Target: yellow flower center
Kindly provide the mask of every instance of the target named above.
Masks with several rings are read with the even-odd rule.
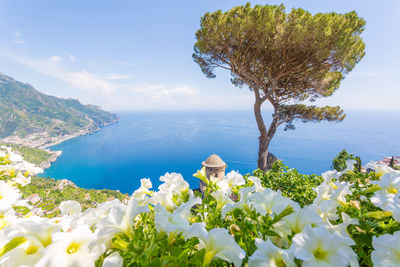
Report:
[[[391,194],[395,194],[399,191],[395,188],[393,187],[391,187],[387,189],[387,192]]]
[[[280,267],[286,267],[287,266],[283,260],[281,259],[275,259],[275,266]]]
[[[315,253],[313,253],[315,258],[318,260],[322,260],[326,258],[327,254],[327,252],[323,250],[319,247],[313,252]]]
[[[73,242],[68,246],[67,251],[68,254],[72,254],[78,251],[78,250],[80,246],[80,244],[75,242]]]
[[[33,254],[37,252],[38,248],[37,246],[29,246],[26,250],[26,254],[30,255],[28,254]]]

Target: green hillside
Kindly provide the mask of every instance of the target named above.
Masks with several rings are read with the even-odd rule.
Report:
[[[73,133],[80,130],[95,130],[104,125],[118,119],[117,115],[101,110],[99,106],[81,104],[78,100],[72,99],[63,99],[41,93],[28,84],[17,81],[10,77],[0,73],[0,139],[12,135],[23,137],[29,134],[46,132],[51,136],[60,136]]]

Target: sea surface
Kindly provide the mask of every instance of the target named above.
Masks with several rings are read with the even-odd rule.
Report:
[[[218,154],[228,165],[227,171],[236,170],[243,174],[249,173],[256,168],[259,135],[253,113],[249,111],[191,111],[157,112],[131,112],[119,113],[121,121],[105,127],[92,134],[78,137],[52,147],[53,150],[63,150],[62,155],[41,176],[71,180],[82,188],[117,189],[124,193],[131,193],[140,186],[140,178],[151,178],[154,189],[160,184],[159,177],[167,172],[180,172],[193,188],[198,188],[198,180],[192,176],[201,166],[202,161],[213,153]],[[342,123],[296,123],[296,130],[284,131],[282,125],[271,143],[270,150],[287,165],[307,174],[320,174],[330,168],[332,159],[343,149],[361,157],[363,164],[371,160],[379,160],[385,156],[400,155],[400,113],[386,112],[350,112]],[[263,115],[268,126],[272,114],[266,110]]]

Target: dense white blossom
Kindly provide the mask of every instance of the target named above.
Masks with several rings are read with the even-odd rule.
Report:
[[[117,233],[123,233],[130,234],[135,217],[141,213],[148,212],[150,207],[146,206],[139,206],[135,199],[131,199],[127,205],[121,204],[113,206],[110,210],[109,214],[100,220],[97,226],[96,233],[100,236],[106,237],[110,239]]]
[[[53,241],[46,249],[43,256],[36,265],[38,267],[48,267],[52,266],[67,267],[74,266],[81,267],[79,266],[86,267],[95,266],[95,262],[100,255],[106,250],[105,245],[98,241],[92,231],[86,226],[81,226],[66,232],[53,233]]]
[[[0,213],[3,213],[7,211],[20,199],[21,195],[18,189],[13,187],[9,185],[5,182],[4,181],[0,181]]]
[[[297,234],[293,237],[291,249],[295,257],[303,260],[303,267],[328,266],[335,266],[339,267],[341,266],[345,267],[349,265],[354,266],[357,262],[357,256],[346,241],[340,236],[334,233],[329,232],[327,229],[320,227],[316,227],[312,228],[310,224],[304,227],[302,232]]]
[[[372,241],[372,245],[374,250],[371,254],[371,259],[375,266],[382,266],[391,267],[400,266],[400,230],[392,235],[388,234],[383,235],[379,237],[374,236]]]
[[[280,267],[278,266],[295,267],[294,258],[292,252],[286,249],[282,249],[274,245],[269,239],[265,241],[258,238],[256,238],[255,242],[257,249],[252,255],[249,259],[248,266],[251,267]]]
[[[213,258],[216,257],[224,260],[228,262],[232,262],[236,266],[241,266],[242,261],[245,257],[245,251],[236,243],[234,239],[229,233],[227,229],[223,228],[214,228],[207,232],[204,228],[202,232],[198,231],[199,249],[205,249],[205,263],[210,263]]]
[[[169,244],[176,242],[194,242],[196,251],[204,253],[203,266],[209,265],[216,258],[240,267],[246,256],[245,250],[249,244],[243,244],[243,227],[236,224],[243,223],[249,227],[271,223],[267,232],[254,232],[256,250],[252,255],[248,255],[248,266],[296,266],[294,262],[300,260],[302,266],[358,266],[358,259],[351,246],[356,244],[347,230],[355,228],[348,225],[359,225],[358,219],[349,217],[344,208],[351,207],[361,208],[348,199],[353,193],[355,185],[341,180],[343,174],[350,175],[354,168],[355,161],[347,161],[345,170],[341,172],[334,170],[322,173],[324,181],[315,188],[316,197],[312,204],[302,207],[296,202],[269,188],[264,188],[258,177],[250,176],[245,179],[239,172],[232,171],[222,179],[209,181],[203,177],[210,186],[210,194],[202,199],[196,196],[182,176],[176,173],[167,173],[160,178],[161,184],[156,191],[151,191],[152,184],[149,178],[141,179],[141,185],[132,195],[126,205],[117,199],[98,204],[96,208],[89,208],[83,211],[79,202],[70,200],[61,202],[58,208],[62,214],[52,219],[35,216],[32,206],[22,196],[19,189],[31,182],[31,176],[42,170],[23,160],[19,154],[13,153],[10,149],[1,147],[0,156],[5,163],[0,166],[0,174],[13,178],[0,180],[0,266],[74,267],[85,266],[94,266],[98,259],[103,267],[120,267],[124,265],[123,252],[119,253],[112,242],[117,242],[122,248],[128,244],[121,237],[134,239],[134,229],[145,222],[143,233],[152,229],[156,234],[168,239]],[[365,167],[375,171],[378,180],[370,182],[369,195],[361,195],[359,201],[369,201],[379,209],[373,216],[384,212],[384,216],[400,221],[400,172],[381,164],[369,163]],[[375,266],[400,266],[400,231],[393,234],[384,234],[378,237],[373,235],[372,243],[374,250],[370,256]],[[221,228],[209,227],[212,220],[222,220]],[[25,215],[18,213],[17,205],[32,210]],[[244,211],[235,213],[236,208]],[[237,214],[242,216],[238,221]],[[203,170],[200,174],[205,175]]]
[[[182,233],[185,238],[189,238],[191,234],[190,233],[190,224],[189,222],[192,216],[191,213],[191,208],[195,205],[201,204],[201,199],[196,197],[191,197],[188,202],[185,203],[172,212],[167,211],[163,205],[157,204],[155,208],[155,217],[154,222],[157,230],[166,232],[172,240],[177,234]]]
[[[370,162],[365,165],[366,170],[371,169],[375,172],[377,176],[381,176],[387,173],[390,173],[394,171],[392,168],[385,164],[378,163],[374,162]]]

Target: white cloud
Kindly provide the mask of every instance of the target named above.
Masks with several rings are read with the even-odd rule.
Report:
[[[76,88],[81,89],[93,91],[99,91],[105,94],[109,94],[114,92],[115,91],[116,91],[115,87],[110,83],[100,78],[99,78],[85,70],[78,72],[65,72],[59,77],[63,80],[69,83]]]
[[[110,80],[124,80],[133,78],[133,76],[128,74],[120,74],[114,73],[110,73],[105,76],[105,79]]]
[[[22,44],[26,43],[22,40],[21,35],[21,33],[19,31],[16,31],[12,32],[12,34],[14,37],[13,43],[18,44]]]
[[[60,61],[62,61],[62,57],[58,56],[51,56],[48,60],[52,63],[62,62]]]
[[[98,92],[103,94],[108,95],[116,91],[116,88],[109,82],[85,70],[77,71],[71,71],[62,66],[58,63],[63,59],[58,56],[53,56],[45,60],[41,59],[33,59],[33,58],[17,56],[9,51],[4,51],[0,51],[0,56],[34,70],[47,76],[52,77],[67,83],[77,89]]]
[[[175,104],[176,102],[176,98],[188,97],[192,97],[200,93],[199,92],[199,91],[195,89],[190,86],[178,86],[180,87],[172,88],[173,89],[163,88],[162,90],[156,91],[153,92],[153,98],[157,101],[161,103],[166,103]]]
[[[148,65],[151,63],[149,62],[114,62],[111,64],[122,66],[131,67],[135,67],[144,65]]]
[[[74,55],[68,53],[67,56],[70,62],[74,62],[79,61],[75,58],[77,57],[72,56]]]

